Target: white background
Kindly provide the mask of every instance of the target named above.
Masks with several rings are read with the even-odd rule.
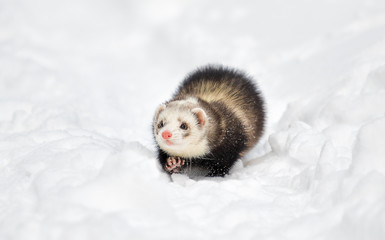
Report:
[[[122,0],[102,1],[0,0],[0,239],[64,240],[103,239],[317,239],[385,239],[385,2],[381,0],[333,0],[211,1],[126,1]],[[157,163],[151,128],[152,117],[157,106],[168,99],[187,73],[207,63],[223,64],[244,70],[256,79],[267,101],[268,123],[264,138],[243,160],[239,161],[229,176],[195,181],[178,174],[170,178],[161,171]]]

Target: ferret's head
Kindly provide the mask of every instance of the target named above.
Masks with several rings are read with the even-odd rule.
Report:
[[[195,99],[189,99],[187,100],[178,100],[169,102],[158,107],[154,119],[153,128],[155,139],[161,149],[172,156],[177,156],[187,158],[197,157],[202,156],[209,152],[207,133],[208,118],[206,113],[197,103]]]

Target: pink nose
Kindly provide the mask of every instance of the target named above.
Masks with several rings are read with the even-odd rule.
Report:
[[[162,134],[162,137],[167,140],[171,138],[172,137],[172,133],[166,130],[166,132],[165,130]]]

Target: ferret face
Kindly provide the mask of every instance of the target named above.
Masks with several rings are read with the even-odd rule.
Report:
[[[182,100],[180,101],[175,101],[171,102],[166,105],[161,105],[158,109],[155,116],[153,126],[155,139],[160,148],[172,156],[177,156],[187,158],[197,157],[205,154],[209,151],[208,147],[207,132],[206,130],[207,126],[206,122],[207,118],[205,111],[198,107],[187,104]]]

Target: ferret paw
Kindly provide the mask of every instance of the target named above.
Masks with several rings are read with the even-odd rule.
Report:
[[[185,164],[185,160],[180,158],[181,157],[169,157],[165,165],[165,169],[170,173],[180,173],[181,171],[182,166]]]

